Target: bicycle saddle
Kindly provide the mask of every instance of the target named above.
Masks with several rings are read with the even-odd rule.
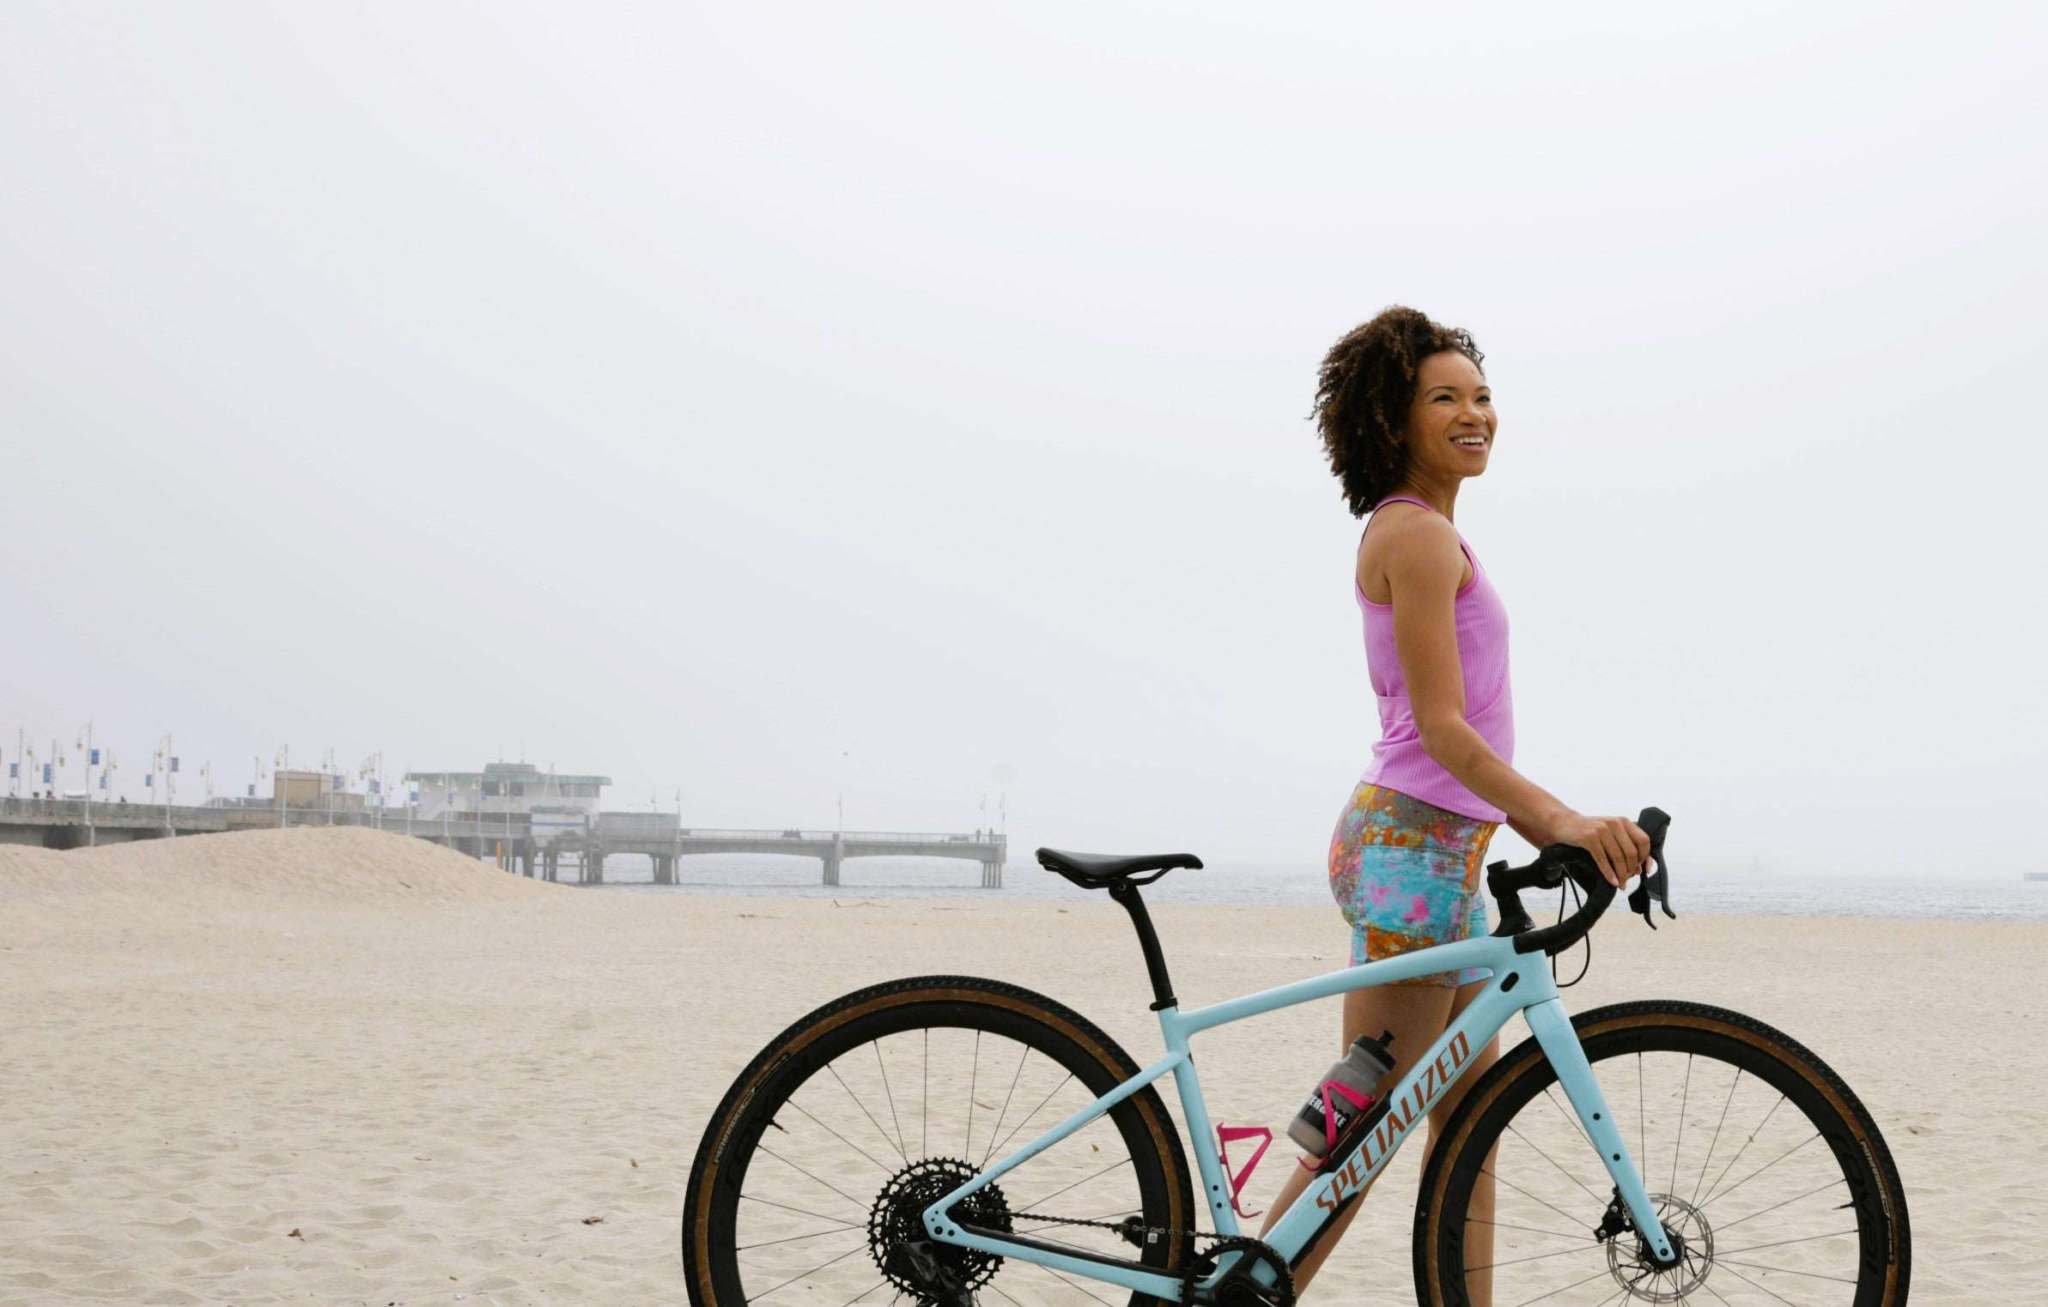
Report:
[[[1085,888],[1109,888],[1120,883],[1147,884],[1174,868],[1200,868],[1204,865],[1198,856],[1188,853],[1133,855],[1104,855],[1067,852],[1041,847],[1036,852],[1040,865]],[[1142,880],[1130,879],[1144,872],[1155,873]]]

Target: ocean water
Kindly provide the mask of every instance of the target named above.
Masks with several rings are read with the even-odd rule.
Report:
[[[1957,872],[1936,877],[1729,866],[1690,869],[1674,863],[1670,899],[1677,914],[1851,916],[1961,920],[2048,921],[2048,882]],[[864,858],[846,862],[840,887],[823,886],[820,862],[775,855],[704,856],[680,860],[678,887],[651,885],[651,865],[644,859],[618,857],[607,861],[608,890],[670,894],[728,894],[837,899],[975,897],[1108,902],[1099,892],[1081,890],[1039,867],[1027,854],[1008,863],[1000,889],[980,889],[978,865],[964,860]],[[1177,869],[1145,890],[1148,903],[1254,904],[1334,907],[1322,867],[1233,866],[1219,860],[1199,869]],[[1555,894],[1530,892],[1523,903],[1540,924],[1555,917]]]

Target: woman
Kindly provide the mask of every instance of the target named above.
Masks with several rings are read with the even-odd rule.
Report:
[[[1505,607],[1452,521],[1461,482],[1485,472],[1498,422],[1476,344],[1464,330],[1445,328],[1414,309],[1394,305],[1338,340],[1321,365],[1315,411],[1325,450],[1354,517],[1372,513],[1357,550],[1354,591],[1362,613],[1369,676],[1377,698],[1383,735],[1338,821],[1328,854],[1331,888],[1353,931],[1353,964],[1486,933],[1489,919],[1480,875],[1487,844],[1502,821],[1535,847],[1565,843],[1586,849],[1615,886],[1648,867],[1648,835],[1627,818],[1583,816],[1512,769],[1513,732]],[[1357,1036],[1391,1030],[1398,1077],[1478,994],[1486,972],[1469,969],[1345,994],[1341,1051]],[[1432,1113],[1423,1161],[1463,1095],[1499,1055],[1494,1039]],[[1295,1272],[1297,1290],[1304,1289],[1359,1206],[1352,1204],[1332,1234]],[[1494,1190],[1490,1175],[1475,1190],[1470,1218],[1491,1221]],[[1491,1261],[1491,1225],[1474,1224],[1471,1266]],[[1299,1166],[1269,1211],[1282,1212],[1312,1177]],[[1470,1287],[1478,1307],[1491,1303],[1491,1273],[1475,1271]]]

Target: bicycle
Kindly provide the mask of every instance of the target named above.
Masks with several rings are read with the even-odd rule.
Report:
[[[1130,914],[1144,957],[1167,1053],[1142,1069],[1100,1029],[1065,1005],[1012,984],[966,976],[925,976],[871,986],[824,1005],[787,1028],[740,1073],[709,1122],[688,1179],[681,1252],[693,1307],[737,1307],[766,1300],[838,1307],[906,1298],[921,1304],[1100,1302],[1285,1307],[1295,1299],[1292,1273],[1516,1012],[1532,1032],[1473,1084],[1425,1163],[1413,1224],[1414,1284],[1423,1307],[1470,1307],[1475,1290],[1498,1304],[1777,1303],[1902,1307],[1910,1284],[1910,1226],[1899,1177],[1877,1125],[1839,1076],[1790,1036],[1733,1011],[1677,1000],[1633,1001],[1566,1016],[1550,959],[1586,936],[1616,896],[1583,849],[1553,843],[1525,867],[1487,866],[1500,921],[1492,934],[1406,953],[1183,1012],[1138,887],[1202,862],[1190,853],[1118,857],[1038,849],[1040,864],[1082,887],[1103,889]],[[1225,1167],[1188,1044],[1197,1032],[1350,990],[1470,966],[1491,971],[1479,996],[1329,1148],[1308,1185],[1259,1240],[1237,1227],[1240,1172]],[[1644,809],[1654,864],[1627,899],[1654,929],[1653,905],[1672,918],[1664,844],[1669,815]],[[1570,881],[1585,897],[1573,914],[1537,928],[1518,895]],[[1180,1137],[1153,1082],[1174,1075],[1204,1200],[1198,1209]],[[1033,1121],[1057,1120],[1019,1148],[1003,1151]],[[1473,1199],[1482,1175],[1495,1179],[1492,1211]]]

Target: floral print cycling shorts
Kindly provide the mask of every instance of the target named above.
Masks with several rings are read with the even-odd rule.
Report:
[[[1481,884],[1482,858],[1499,823],[1467,817],[1379,785],[1359,782],[1339,819],[1329,847],[1329,876],[1333,896],[1353,930],[1352,965],[1485,934],[1489,922]],[[1485,968],[1469,967],[1391,983],[1464,985],[1487,977]]]

